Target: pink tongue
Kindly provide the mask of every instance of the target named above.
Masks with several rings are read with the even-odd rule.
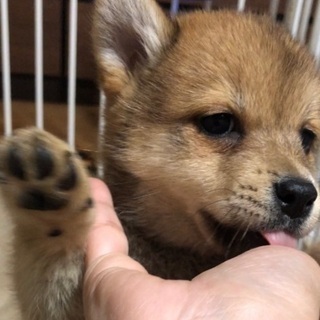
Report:
[[[285,247],[297,248],[297,239],[281,231],[277,231],[279,232],[270,232],[262,233],[262,235],[269,243],[270,245],[287,246]]]

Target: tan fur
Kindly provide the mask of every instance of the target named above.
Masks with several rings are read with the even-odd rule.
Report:
[[[320,81],[313,61],[306,49],[294,42],[286,32],[267,18],[224,11],[208,13],[204,12],[182,15],[170,21],[153,0],[97,0],[96,5],[93,33],[96,58],[99,66],[101,85],[108,97],[106,146],[104,152],[106,167],[106,181],[111,188],[117,211],[129,238],[131,255],[142,263],[151,273],[167,278],[181,278],[188,279],[228,258],[260,244],[248,240],[264,231],[285,231],[298,238],[307,234],[319,219],[319,197],[314,201],[309,214],[293,224],[293,219],[284,219],[275,198],[274,185],[285,177],[295,177],[309,182],[319,194],[317,170],[320,128]],[[81,296],[82,261],[85,244],[85,236],[91,221],[91,209],[81,210],[88,193],[85,174],[77,158],[72,156],[78,178],[76,188],[62,194],[70,199],[70,205],[54,212],[43,212],[21,209],[17,205],[20,193],[31,186],[55,194],[57,181],[66,175],[66,145],[45,133],[28,129],[4,141],[0,149],[4,176],[9,183],[3,185],[4,201],[15,224],[15,285],[24,320],[82,319]],[[45,179],[17,181],[8,167],[7,156],[16,144],[21,148],[28,176],[36,176],[34,155],[41,141],[50,151],[55,162],[54,172]],[[233,114],[236,129],[223,137],[210,136],[199,128],[199,117],[222,113]],[[317,135],[308,152],[303,149],[301,133],[305,128]],[[58,227],[66,232],[57,237],[49,237],[50,230]]]
[[[14,286],[23,320],[55,320],[78,320],[83,318],[81,290],[82,286],[83,264],[86,235],[92,219],[92,211],[85,206],[89,194],[87,182],[87,175],[80,159],[73,155],[66,144],[48,133],[32,128],[17,130],[12,138],[3,140],[0,147],[2,179],[6,179],[1,190],[1,196],[14,224],[13,257],[13,272]],[[68,200],[68,204],[60,210],[39,211],[22,209],[19,204],[20,196],[29,189],[37,189]],[[35,150],[41,146],[48,149],[53,157],[54,167],[52,174],[45,179],[38,179],[35,155]],[[10,148],[17,148],[23,157],[23,165],[27,178],[23,181],[11,175],[8,162],[8,156]],[[67,174],[69,161],[73,162],[76,170],[77,178],[77,184],[73,189],[64,191],[57,188],[59,181]],[[51,237],[50,233],[54,230],[61,230],[62,235],[57,237]]]
[[[319,78],[314,64],[308,52],[293,41],[282,28],[271,23],[268,18],[222,11],[213,13],[202,12],[179,16],[176,21],[162,20],[163,28],[172,30],[171,41],[166,40],[158,53],[141,53],[134,66],[126,64],[124,58],[121,70],[125,67],[131,82],[126,82],[116,101],[112,99],[106,115],[108,120],[106,153],[107,179],[113,193],[120,217],[128,230],[129,237],[133,234],[132,242],[137,241],[136,235],[139,231],[146,243],[155,241],[158,250],[172,246],[190,250],[203,256],[224,255],[228,249],[222,246],[199,212],[205,209],[221,223],[239,228],[239,235],[245,235],[248,230],[268,229],[266,225],[275,208],[272,202],[272,183],[287,175],[300,177],[312,181],[318,191],[316,166],[317,158],[317,143],[307,157],[301,147],[299,132],[304,126],[319,134]],[[226,112],[234,114],[240,123],[244,134],[238,139],[215,139],[202,134],[194,123],[197,116]],[[165,276],[181,277],[181,271],[176,272],[176,254],[162,265],[151,249],[152,255],[144,258],[150,271]],[[304,235],[314,226],[319,217],[319,198],[310,216],[296,233],[296,237]],[[117,31],[106,27],[103,19],[97,19],[98,28],[106,30],[102,37],[99,33],[94,35],[99,39],[106,38]],[[101,45],[95,48],[98,56],[103,60],[102,50]],[[102,74],[111,70],[104,70],[104,62],[99,66]],[[125,5],[118,4],[119,16]],[[104,81],[103,85],[109,95],[108,83]],[[113,76],[117,77],[117,69],[111,69]],[[145,38],[141,35],[136,41],[144,42]],[[238,245],[230,240],[230,246]],[[131,252],[135,256],[135,245]],[[136,42],[136,50],[141,49]],[[136,256],[141,259],[139,251]]]

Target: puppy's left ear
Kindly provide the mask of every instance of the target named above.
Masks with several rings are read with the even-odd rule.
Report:
[[[95,0],[95,9],[93,29],[93,36],[96,58],[98,65],[101,86],[109,98],[116,98],[122,91],[127,86],[134,80],[134,76],[137,69],[143,65],[151,65],[156,62],[160,55],[173,40],[176,28],[174,24],[166,15],[154,0]]]

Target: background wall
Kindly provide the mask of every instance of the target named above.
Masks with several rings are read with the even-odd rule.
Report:
[[[43,0],[44,30],[44,100],[51,102],[63,102],[66,98],[66,77],[68,68],[67,64],[68,44],[68,20],[69,0]],[[12,95],[14,99],[34,100],[34,0],[9,0],[10,41],[12,80]],[[78,80],[77,93],[77,101],[86,104],[98,104],[98,93],[95,82],[96,76],[96,71],[92,53],[90,32],[91,26],[91,13],[93,5],[93,0],[79,0],[78,11],[78,35],[77,76]],[[246,10],[262,13],[267,12],[269,7],[269,1],[263,0],[246,0]],[[180,9],[184,11],[203,7],[205,0],[180,0]],[[224,7],[236,9],[236,0],[215,0],[211,2],[213,9]],[[278,18],[281,19],[287,1],[281,0]],[[160,0],[158,1],[165,9],[170,10],[170,0]]]

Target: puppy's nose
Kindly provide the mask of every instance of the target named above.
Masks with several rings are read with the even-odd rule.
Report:
[[[293,178],[291,177],[282,179],[274,184],[275,193],[277,198],[277,201],[280,206],[282,213],[288,216],[292,219],[299,218],[303,218],[307,216],[310,212],[313,204],[317,197],[317,192],[313,184],[306,180],[299,178]]]

